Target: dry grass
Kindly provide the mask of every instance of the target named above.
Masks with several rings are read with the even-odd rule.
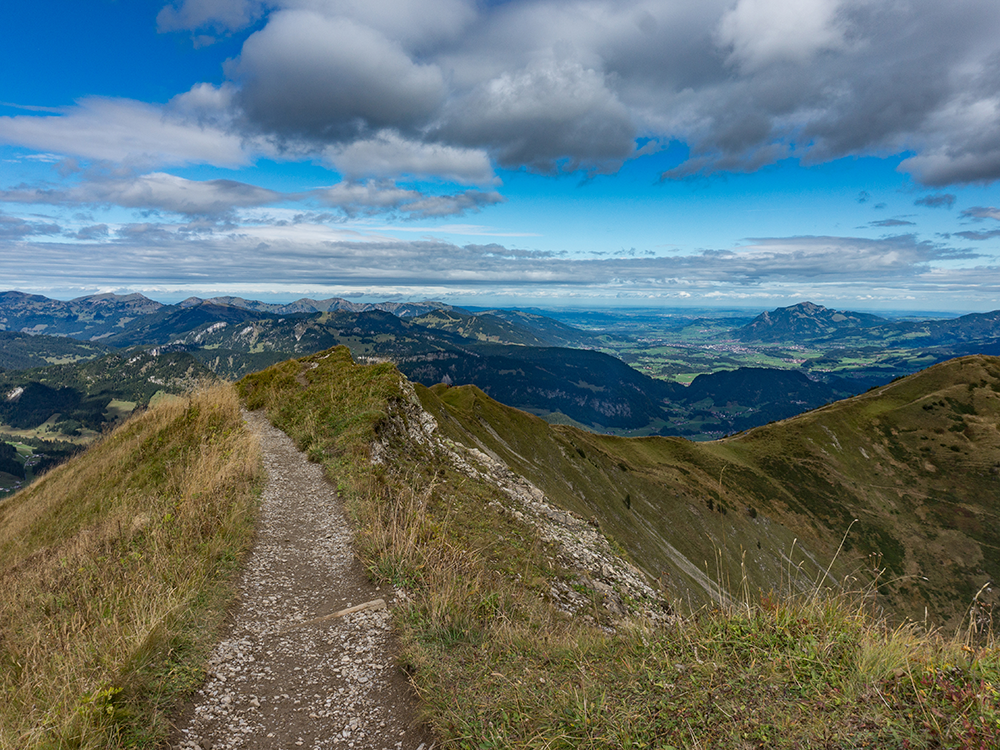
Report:
[[[166,736],[166,714],[184,693],[201,681],[199,659],[205,655],[232,591],[227,586],[252,538],[257,492],[263,475],[259,447],[243,425],[236,396],[230,386],[216,386],[157,406],[133,418],[78,457],[0,505],[0,687],[0,748],[144,746]]]

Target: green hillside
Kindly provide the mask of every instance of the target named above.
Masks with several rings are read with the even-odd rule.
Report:
[[[898,518],[873,499],[869,513],[860,504],[879,486],[906,488],[922,469],[906,464],[908,446],[927,432],[945,441],[946,425],[973,419],[965,464],[936,466],[962,504],[971,506],[978,488],[951,471],[985,465],[993,436],[975,434],[996,419],[997,361],[979,356],[947,364],[870,394],[727,440],[704,445],[671,438],[624,439],[558,427],[497,403],[473,387],[414,389],[388,364],[357,366],[343,347],[271,367],[237,384],[249,408],[263,408],[340,486],[358,526],[358,552],[376,581],[407,588],[409,601],[395,612],[406,668],[442,747],[599,748],[862,748],[995,747],[1000,740],[1000,664],[984,602],[959,641],[884,621],[885,604],[895,620],[910,603],[899,581],[877,585],[839,576],[854,571],[863,579],[885,562],[866,558],[899,534],[903,565],[926,559],[943,530],[909,526],[898,502]],[[939,618],[955,622],[960,605],[936,586],[947,585],[942,576],[918,590],[947,609]],[[636,578],[626,557],[658,578],[669,601],[666,606]],[[848,551],[831,563],[852,511],[863,517],[848,535]],[[978,503],[984,519],[996,492]]]
[[[92,359],[106,353],[109,348],[93,342],[83,342],[63,336],[50,336],[0,331],[0,370],[18,370]]]
[[[484,342],[544,347],[595,347],[600,343],[597,337],[549,318],[517,310],[496,310],[480,311],[473,314],[453,308],[438,310],[413,318],[413,322],[428,328],[451,331],[463,337]]]
[[[429,329],[447,330],[465,338],[483,342],[532,346],[545,346],[549,344],[529,328],[507,321],[490,314],[481,314],[473,315],[453,309],[449,310],[437,310],[412,319],[416,323]]]
[[[46,426],[39,434],[51,432],[71,436],[79,436],[83,430],[91,437],[138,406],[145,406],[156,393],[182,393],[201,381],[214,379],[213,374],[188,353],[153,350],[116,352],[84,362],[0,373],[0,422],[8,429],[31,431]]]
[[[533,482],[560,505],[588,517],[596,515],[644,569],[676,596],[703,599],[712,589],[711,579],[741,580],[744,565],[753,584],[763,590],[780,587],[794,539],[799,554],[792,560],[810,579],[831,560],[845,535],[844,552],[832,571],[841,576],[851,571],[868,580],[879,570],[879,590],[884,605],[899,616],[923,620],[926,608],[933,622],[957,625],[982,586],[1000,575],[1000,359],[976,356],[948,362],[871,392],[725,440],[696,444],[672,438],[617,439],[567,427],[554,427],[498,404],[473,387],[420,390],[422,402],[452,439],[492,452]]]

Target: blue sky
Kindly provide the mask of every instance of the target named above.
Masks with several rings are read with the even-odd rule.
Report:
[[[234,294],[263,299],[318,297],[439,299],[458,304],[778,307],[807,299],[836,308],[973,311],[1000,309],[1000,6],[992,0],[962,0],[946,6],[930,0],[516,0],[492,3],[469,0],[94,0],[90,3],[10,0],[0,12],[0,271],[7,287],[65,298],[100,291],[140,291],[158,299]]]

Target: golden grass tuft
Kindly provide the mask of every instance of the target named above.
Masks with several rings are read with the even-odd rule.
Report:
[[[166,737],[167,714],[203,677],[200,664],[223,617],[237,567],[252,539],[257,496],[263,476],[259,445],[242,423],[238,400],[231,386],[217,385],[158,405],[138,414],[79,456],[0,504],[0,705],[0,748],[59,747],[103,748],[147,745]]]

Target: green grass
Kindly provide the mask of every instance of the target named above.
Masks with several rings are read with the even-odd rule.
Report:
[[[906,630],[888,630],[876,617],[848,607],[846,600],[822,600],[759,601],[746,608],[703,612],[660,629],[621,625],[613,635],[568,625],[554,630],[493,634],[500,643],[440,643],[426,650],[424,669],[434,674],[424,691],[451,747],[613,748],[865,748],[995,747],[1000,740],[1000,670],[996,650],[962,650],[962,645]]]
[[[880,589],[868,587],[854,593],[812,587],[799,592],[787,576],[777,593],[756,594],[746,579],[749,557],[722,561],[731,595],[725,607],[701,608],[660,627],[636,618],[617,621],[595,605],[590,618],[566,616],[550,603],[549,588],[557,581],[580,587],[572,572],[561,567],[534,531],[500,509],[507,500],[493,485],[454,470],[448,458],[420,435],[419,412],[400,376],[389,365],[355,366],[343,348],[279,365],[237,384],[250,407],[262,407],[343,488],[358,526],[358,550],[375,580],[407,588],[409,602],[394,612],[403,648],[402,661],[424,706],[424,715],[445,748],[939,748],[994,747],[1000,742],[1000,659],[983,609],[961,640],[911,626],[891,627],[880,612]],[[750,532],[761,525],[764,515],[739,514],[744,489],[762,481],[740,440],[703,448],[681,440],[605,438],[565,427],[554,431],[537,418],[493,403],[474,388],[417,389],[421,401],[436,414],[442,439],[487,447],[534,481],[538,478],[550,500],[575,511],[599,513],[599,523],[638,560],[657,534],[637,519],[644,504],[662,509],[663,496],[701,489],[677,503],[681,519],[697,508],[709,530],[729,528],[736,520]],[[606,488],[614,501],[602,506],[577,494],[585,488]],[[727,514],[707,510],[706,498],[730,508]],[[775,431],[756,438],[789,447]],[[872,413],[883,415],[888,407],[862,402]],[[808,499],[801,499],[805,512],[817,512]]]

